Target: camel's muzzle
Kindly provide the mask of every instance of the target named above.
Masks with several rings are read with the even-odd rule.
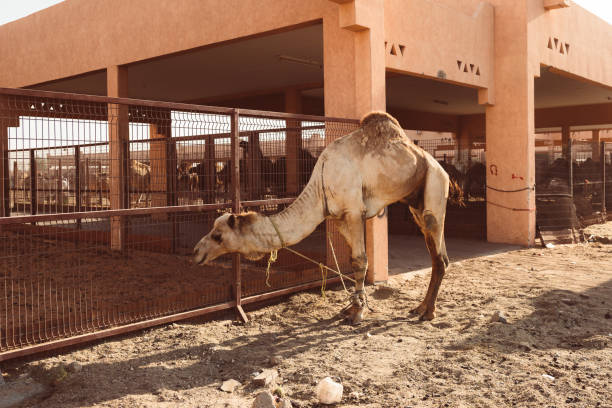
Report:
[[[194,252],[193,262],[194,264],[202,266],[202,265],[206,265],[208,260],[208,253],[202,253],[196,249]]]

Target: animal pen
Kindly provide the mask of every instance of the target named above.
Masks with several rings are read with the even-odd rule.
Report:
[[[558,140],[536,140],[536,219],[539,233],[542,240],[547,239],[564,242],[568,241],[575,242],[582,240],[580,232],[585,226],[608,221],[607,209],[612,205],[612,143],[603,141],[594,147],[592,141],[572,141],[570,138],[565,146]]]
[[[447,206],[447,214],[445,224],[445,235],[450,236],[486,240],[486,146],[484,142],[471,142],[468,146],[462,147],[454,138],[437,138],[435,139],[415,139],[413,142],[430,154],[439,162],[449,175],[450,179],[462,189],[464,205],[462,206],[452,203]],[[414,221],[407,205],[397,203],[390,206],[389,211],[389,232],[393,234],[421,234]]]
[[[241,260],[238,255],[224,256],[211,266],[194,266],[189,261],[195,243],[212,228],[213,221],[224,212],[254,210],[269,214],[280,211],[293,201],[308,180],[317,157],[329,142],[356,129],[359,121],[312,116],[14,89],[0,89],[1,174],[0,263],[0,361],[225,309],[280,296],[321,285],[323,276],[319,266],[281,250],[266,285],[266,260],[255,262]],[[328,221],[295,248],[305,255],[332,266],[336,255],[342,269],[349,267],[348,246]],[[335,255],[330,250],[329,241],[334,242]]]

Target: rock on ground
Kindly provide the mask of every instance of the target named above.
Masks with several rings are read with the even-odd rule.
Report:
[[[276,404],[274,396],[268,391],[263,391],[258,394],[253,403],[252,408],[276,408]]]
[[[293,407],[292,404],[289,399],[285,398],[283,398],[279,403],[278,408],[291,408]]]
[[[0,408],[9,408],[14,407],[31,398],[38,397],[50,392],[45,386],[27,377],[23,377],[11,382],[5,383],[0,389]]]
[[[500,311],[496,311],[491,317],[490,321],[493,322],[507,323],[507,319],[504,313]]]
[[[238,387],[242,384],[234,379],[230,379],[223,382],[220,388],[223,391],[231,393]]]
[[[267,386],[275,382],[278,377],[278,371],[274,369],[265,369],[253,379],[253,383],[258,386]]]

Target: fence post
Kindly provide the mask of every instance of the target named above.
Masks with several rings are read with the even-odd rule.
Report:
[[[239,117],[239,112],[236,108],[231,115],[231,149],[232,163],[231,174],[233,194],[232,201],[232,209],[235,214],[240,213],[240,140]],[[234,275],[234,292],[237,311],[244,322],[248,322],[248,319],[241,305],[241,258],[239,253],[233,254],[232,263]]]
[[[251,132],[248,137],[247,166],[247,187],[246,189],[249,199],[254,200],[258,200],[262,199],[262,181],[265,176],[263,173],[262,160],[264,160],[263,151],[260,145],[259,132]],[[261,158],[257,153],[257,149],[262,152]]]
[[[102,181],[102,161],[100,160],[98,161],[97,176],[97,180],[96,187],[98,194],[98,202],[99,204],[98,209],[101,210],[103,209],[103,203],[102,188],[104,183]],[[105,189],[108,189],[109,199],[110,202],[110,186],[108,182],[110,179],[110,174],[107,174],[106,183]]]
[[[80,151],[80,147],[76,146],[74,151],[75,169],[75,176],[74,183],[75,197],[74,212],[81,212],[81,169],[80,162],[81,158]],[[81,229],[81,219],[77,219],[77,229]]]
[[[17,193],[18,171],[18,162],[16,158],[13,164],[13,186],[12,190],[13,194],[13,205],[11,206],[11,210],[16,212],[18,207],[17,202]]]
[[[205,141],[205,153],[204,168],[206,172],[204,176],[205,180],[199,183],[204,186],[204,203],[216,203],[217,180],[216,163],[215,140],[212,135],[207,135]]]
[[[167,192],[166,201],[168,206],[176,206],[178,203],[177,182],[178,182],[177,178],[178,174],[177,165],[178,160],[177,153],[176,142],[171,139],[171,137],[168,137],[165,142],[166,152],[166,157],[168,161],[166,168],[166,186]],[[171,248],[171,253],[176,253],[177,244],[177,240],[179,236],[179,229],[177,221],[177,213],[169,213],[170,221],[172,227]]]
[[[55,197],[56,211],[63,212],[63,191],[62,178],[63,174],[62,169],[62,160],[60,157],[58,160],[58,165],[56,185],[56,192]]]
[[[605,142],[601,140],[600,145],[600,149],[599,160],[601,168],[601,176],[602,186],[601,190],[602,204],[601,208],[602,220],[605,223],[607,220],[606,195],[606,171],[605,148]]]
[[[30,152],[30,211],[31,215],[35,215],[37,212],[37,173],[35,153],[35,149],[30,149],[29,154]]]
[[[571,196],[572,201],[573,203],[574,195],[573,171],[573,160],[574,154],[573,149],[572,142],[571,138],[569,138],[566,143],[567,149],[564,156],[565,156],[569,163],[569,188]]]

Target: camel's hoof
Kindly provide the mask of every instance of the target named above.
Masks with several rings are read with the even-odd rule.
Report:
[[[355,302],[348,306],[348,307],[341,311],[341,314],[349,324],[356,324],[360,323],[363,319],[365,315],[365,309],[359,302]]]
[[[350,311],[351,312],[347,313],[345,318],[347,323],[352,325],[356,325],[362,322],[363,319],[365,315],[365,308],[361,307],[361,308],[355,305],[349,309]]]
[[[429,321],[434,319],[435,315],[434,311],[429,311],[427,304],[423,303],[422,302],[419,306],[414,309],[410,311],[411,314],[419,316],[419,320],[424,321]]]
[[[427,312],[422,315],[420,315],[419,320],[422,321],[430,321],[434,319],[435,317],[435,313],[433,312]]]
[[[421,316],[425,314],[427,310],[427,306],[425,303],[421,303],[418,307],[415,308],[410,311],[410,314],[417,315]]]

